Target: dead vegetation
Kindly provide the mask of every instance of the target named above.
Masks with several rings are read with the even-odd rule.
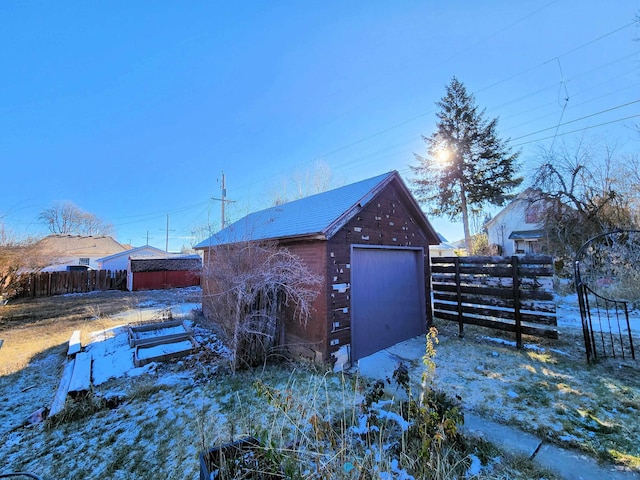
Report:
[[[133,312],[146,302],[152,302],[162,305],[200,301],[200,290],[183,289],[172,291],[132,292],[110,291],[37,298],[17,299],[0,308],[0,339],[4,340],[0,353],[0,375],[7,375],[19,371],[44,352],[65,350],[67,341],[74,330],[81,330],[83,334],[83,343],[88,343],[87,332],[106,329],[123,323],[122,319],[111,317],[123,312]],[[135,322],[135,315],[129,319]]]
[[[203,300],[203,313],[214,323],[223,329],[230,352],[232,370],[260,365],[278,343],[287,315],[293,321],[305,324],[312,313],[312,304],[317,295],[317,289],[321,279],[312,274],[300,258],[285,248],[270,243],[243,242],[211,248],[207,251],[202,280],[204,293]]]
[[[160,366],[154,375],[113,380],[95,389],[98,401],[81,400],[71,405],[60,423],[1,431],[0,463],[19,469],[34,471],[48,478],[197,478],[197,454],[206,448],[251,434],[275,443],[298,430],[322,458],[324,451],[310,441],[317,437],[341,442],[340,432],[356,424],[368,387],[359,378],[328,373],[322,368],[297,364],[283,364],[230,373],[227,359],[212,353],[206,344],[194,357]],[[525,338],[525,344],[535,342],[536,348],[520,350],[489,338],[500,336],[479,327],[467,327],[464,340],[456,337],[457,325],[441,323],[433,384],[436,389],[461,398],[462,409],[537,434],[546,441],[585,452],[591,456],[636,469],[640,468],[637,439],[640,435],[640,382],[632,367],[610,362],[587,366],[579,332],[562,332],[558,341]],[[44,347],[34,342],[25,345],[26,365],[0,375],[1,424],[8,425],[11,419],[25,417],[52,400],[65,352],[63,346]],[[488,444],[479,441],[468,446],[485,465],[500,456],[500,462],[476,478],[554,478],[525,459],[509,457]],[[374,466],[375,454],[361,459],[343,457],[344,462],[329,465],[336,478],[351,466]],[[431,460],[445,473],[450,466],[463,471],[470,459],[435,456]],[[25,334],[39,327],[41,320],[3,329],[0,336]],[[409,366],[417,386],[425,366],[419,358]],[[158,301],[157,292],[147,292],[137,297],[138,305]],[[94,307],[105,313],[115,298],[105,294]],[[84,319],[92,327],[114,320],[99,314],[100,319]],[[388,455],[380,465],[391,469],[393,458]],[[283,417],[283,410],[292,417],[304,414],[297,422]],[[380,423],[382,432],[398,425]],[[170,304],[172,292],[161,292]],[[75,301],[92,295],[66,297]]]

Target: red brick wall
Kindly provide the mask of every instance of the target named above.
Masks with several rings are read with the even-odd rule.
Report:
[[[182,271],[186,270],[197,271],[201,270],[202,266],[202,260],[198,258],[153,259],[131,259],[131,272],[138,272],[165,271]]]
[[[343,292],[333,288],[333,285],[351,284],[351,245],[374,245],[423,247],[425,255],[425,291],[427,306],[427,324],[431,324],[429,250],[427,237],[411,216],[410,212],[401,200],[397,187],[392,183],[363,208],[360,212],[339,230],[328,242],[328,257],[327,272],[329,295],[328,316],[327,320],[328,332],[328,354],[336,352],[341,346],[351,343],[351,315],[350,288]]]
[[[322,279],[318,295],[314,303],[314,311],[306,326],[288,319],[286,325],[285,343],[292,354],[321,361],[327,360],[327,280],[326,275],[327,253],[325,241],[315,241],[311,242],[302,242],[284,245],[291,251],[302,259],[313,274],[317,275]]]
[[[327,343],[327,298],[326,291],[327,287],[325,271],[326,261],[326,242],[322,241],[302,242],[292,243],[283,245],[303,260],[312,273],[321,277],[321,283],[318,295],[314,303],[314,311],[306,326],[292,320],[291,312],[286,312],[284,344],[293,355],[311,359],[315,361],[326,361]],[[206,274],[210,256],[216,254],[214,250],[204,250],[204,270]],[[211,293],[205,274],[202,281],[203,295],[205,296]],[[208,317],[210,314],[207,302],[203,301],[203,314]]]

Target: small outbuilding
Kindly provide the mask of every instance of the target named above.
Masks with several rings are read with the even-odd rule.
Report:
[[[175,288],[194,286],[200,285],[200,276],[202,268],[202,257],[196,254],[189,255],[165,253],[150,256],[146,254],[129,256],[128,265],[127,287],[129,291]]]
[[[314,306],[315,312],[305,326],[287,319],[281,337],[290,354],[320,361],[333,361],[337,370],[357,360],[397,343],[424,333],[431,322],[429,245],[440,244],[439,237],[398,173],[394,171],[363,181],[250,214],[194,247],[203,252],[205,266],[212,247],[248,241],[275,241],[300,257],[311,271],[323,279]],[[203,281],[203,294],[207,296],[207,284]]]

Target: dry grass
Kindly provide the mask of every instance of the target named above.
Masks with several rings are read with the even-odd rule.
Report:
[[[536,349],[517,350],[513,347],[496,343],[486,337],[500,337],[493,331],[481,328],[465,328],[465,339],[456,338],[457,325],[444,323],[440,326],[441,338],[437,360],[439,366],[435,381],[439,386],[462,397],[463,407],[481,416],[515,426],[565,448],[579,449],[602,460],[640,470],[640,447],[636,441],[640,436],[640,363],[636,361],[606,360],[594,365],[587,365],[581,330],[562,331],[558,340],[525,339],[525,343],[537,345]]]
[[[186,294],[193,298],[184,298],[179,290],[173,293],[151,292],[132,292],[112,291],[39,298],[14,300],[5,306],[0,306],[0,339],[4,340],[0,353],[0,376],[18,372],[43,353],[56,353],[66,351],[68,341],[74,330],[81,330],[83,344],[88,343],[90,332],[108,329],[123,323],[122,319],[113,315],[132,310],[145,301],[171,302],[176,300],[197,302],[201,299],[188,290]]]
[[[354,399],[364,392],[358,379],[331,374],[317,367],[285,364],[230,375],[224,366],[227,360],[213,357],[197,362],[187,360],[160,366],[156,375],[141,378],[113,380],[95,389],[100,398],[118,397],[117,404],[94,403],[70,405],[65,422],[47,429],[43,425],[7,432],[7,419],[22,418],[51,401],[56,388],[68,338],[74,328],[90,331],[122,323],[122,319],[108,319],[107,314],[123,308],[130,309],[147,300],[173,302],[170,292],[135,294],[115,292],[94,298],[90,295],[59,298],[18,304],[1,311],[0,337],[6,340],[0,352],[0,365],[14,361],[0,376],[0,424],[4,441],[0,446],[0,463],[15,469],[31,470],[48,478],[197,478],[197,454],[205,448],[250,434],[275,439],[303,429],[306,437],[324,434],[322,422],[313,427],[308,418],[331,419],[338,428],[346,428],[354,422]],[[640,435],[640,382],[636,371],[610,362],[587,367],[579,334],[562,334],[560,340],[541,344],[547,350],[520,350],[491,342],[483,336],[499,337],[495,332],[469,328],[464,339],[455,338],[456,325],[441,324],[434,380],[436,386],[462,398],[463,408],[540,435],[563,446],[579,448],[591,455],[636,468],[640,467],[637,439]],[[484,462],[499,456],[503,460],[478,478],[495,479],[554,478],[525,459],[507,456],[481,441],[470,446]],[[258,394],[255,385],[272,388],[291,397],[295,405],[286,408],[301,421],[285,422],[279,409]],[[346,464],[334,463],[331,470],[339,474]],[[374,458],[364,457],[350,462],[366,462],[371,467]],[[412,371],[419,372],[425,367],[417,359]],[[22,349],[24,356],[18,361],[12,356]],[[388,467],[392,459],[387,457],[382,465]],[[448,469],[443,459],[439,466]]]

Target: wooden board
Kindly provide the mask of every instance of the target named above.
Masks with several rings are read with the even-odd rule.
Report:
[[[161,344],[147,345],[140,345],[136,347],[134,354],[134,366],[140,367],[152,362],[160,362],[189,355],[194,349],[200,346],[191,336],[187,339],[182,339],[178,340],[172,339],[168,339]],[[181,347],[173,350],[172,345]],[[165,350],[161,348],[163,345],[167,347]]]
[[[80,330],[75,330],[71,336],[69,342],[67,356],[73,356],[81,351],[81,340],[80,338],[81,334]]]
[[[148,324],[140,326],[128,326],[129,343],[131,348],[143,345],[150,345],[167,343],[167,341],[175,341],[186,340],[192,336],[192,330],[181,320],[172,320],[163,322]]]
[[[53,416],[59,413],[64,408],[71,378],[74,368],[75,360],[71,360],[65,364],[62,376],[57,390],[49,411],[49,416]]]
[[[76,355],[74,368],[69,387],[69,392],[82,392],[89,391],[91,386],[91,354],[88,352],[81,352]]]

